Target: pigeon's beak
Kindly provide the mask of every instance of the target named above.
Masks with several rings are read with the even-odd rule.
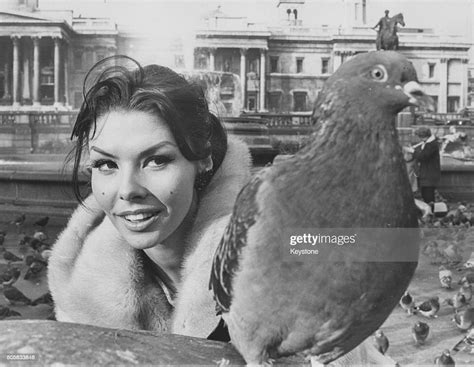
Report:
[[[436,107],[433,99],[425,93],[421,87],[416,81],[411,81],[406,83],[403,87],[403,91],[409,98],[409,103],[417,106],[425,110],[430,112],[434,112]]]

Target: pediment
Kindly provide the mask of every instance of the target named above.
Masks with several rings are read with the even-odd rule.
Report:
[[[0,23],[5,22],[29,22],[48,21],[48,19],[33,16],[27,13],[20,13],[14,12],[16,13],[10,12],[0,11]]]

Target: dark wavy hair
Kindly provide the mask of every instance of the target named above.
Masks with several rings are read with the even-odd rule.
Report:
[[[155,113],[166,122],[172,133],[183,156],[190,161],[200,160],[211,156],[213,163],[213,173],[219,168],[225,156],[227,149],[227,136],[224,128],[219,119],[209,111],[208,104],[202,87],[189,81],[169,68],[153,64],[143,67],[136,61],[127,56],[117,55],[102,60],[93,66],[85,78],[83,91],[84,99],[74,125],[70,140],[76,141],[69,158],[74,161],[72,182],[75,196],[82,203],[85,197],[80,188],[79,177],[82,155],[88,144],[90,138],[96,134],[96,120],[101,116],[112,110],[119,109]],[[206,175],[206,186],[212,175]]]

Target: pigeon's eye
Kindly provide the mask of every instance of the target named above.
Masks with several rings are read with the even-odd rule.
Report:
[[[381,81],[382,82],[386,81],[388,77],[385,67],[381,66],[383,65],[379,65],[370,70],[370,74],[371,78],[377,81]]]

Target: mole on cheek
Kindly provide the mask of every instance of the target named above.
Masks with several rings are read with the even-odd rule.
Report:
[[[172,191],[170,191],[170,195],[173,195],[175,193]]]
[[[103,195],[105,195],[105,192],[100,193]]]

